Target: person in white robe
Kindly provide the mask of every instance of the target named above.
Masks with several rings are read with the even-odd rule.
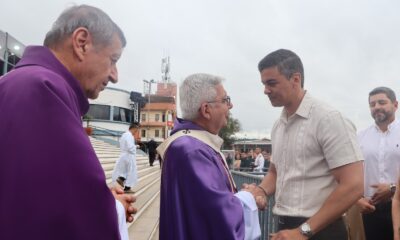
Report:
[[[138,181],[136,159],[136,148],[134,136],[138,130],[140,126],[136,123],[132,123],[128,131],[123,134],[120,139],[120,145],[121,153],[119,158],[116,163],[112,176],[113,184],[117,183],[123,187],[126,192],[132,192],[131,188],[136,185]]]

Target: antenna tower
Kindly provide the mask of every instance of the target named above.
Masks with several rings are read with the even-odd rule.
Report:
[[[170,74],[169,76],[170,68],[170,59],[168,55],[167,57],[163,58],[162,59],[161,67],[162,79],[162,83],[169,83],[170,81]]]

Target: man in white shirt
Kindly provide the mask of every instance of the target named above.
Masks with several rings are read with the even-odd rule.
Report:
[[[272,145],[272,156],[270,168],[259,187],[259,194],[268,196],[275,193],[275,205],[273,211],[279,217],[277,233],[271,235],[271,240],[282,239],[312,239],[341,240],[347,239],[347,232],[341,215],[362,196],[363,186],[362,155],[356,140],[356,133],[354,125],[343,117],[338,111],[316,99],[303,89],[304,81],[304,72],[301,60],[293,51],[281,49],[267,55],[258,65],[265,93],[274,107],[284,107],[281,116],[275,124],[271,133]]]
[[[254,164],[255,165],[254,172],[263,172],[264,162],[265,161],[264,157],[261,152],[261,149],[257,147],[255,150],[256,156],[257,154]]]
[[[358,201],[358,205],[362,213],[366,239],[393,239],[393,232],[391,214],[391,199],[395,192],[397,179],[399,177],[400,149],[400,126],[399,121],[395,119],[395,115],[398,105],[394,91],[386,87],[379,87],[372,90],[369,94],[369,105],[372,117],[376,123],[362,131],[358,135],[358,140],[365,159],[364,164],[364,196]]]

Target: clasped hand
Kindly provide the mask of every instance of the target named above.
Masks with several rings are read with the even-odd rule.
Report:
[[[263,190],[258,187],[257,186],[255,183],[250,184],[244,183],[241,190],[249,192],[254,196],[257,206],[259,210],[263,210],[266,208],[267,204],[267,198]]]
[[[125,211],[126,219],[127,222],[133,222],[134,219],[133,214],[134,214],[138,211],[137,210],[132,204],[136,201],[136,197],[132,195],[124,193],[124,190],[118,187],[112,187],[110,189],[115,199],[116,199],[121,202],[124,207]]]

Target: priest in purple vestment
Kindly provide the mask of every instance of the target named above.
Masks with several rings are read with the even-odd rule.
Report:
[[[238,193],[223,154],[220,150],[223,140],[216,134],[227,124],[229,111],[233,106],[222,84],[222,78],[207,74],[195,74],[186,78],[180,87],[180,102],[183,119],[177,119],[170,137],[161,145],[157,149],[163,160],[161,185],[160,228],[160,240],[179,240],[188,239],[192,240],[217,239],[257,239],[260,235],[260,229],[258,219],[258,209],[253,195],[254,185],[244,191]]]
[[[116,207],[126,213],[128,222],[133,220],[131,214],[136,211],[131,205],[135,198],[117,190],[110,190],[106,184],[105,175],[88,138],[82,128],[81,117],[88,111],[89,105],[87,98],[96,98],[100,91],[104,89],[109,81],[117,82],[117,73],[116,62],[120,57],[126,42],[123,32],[104,12],[99,9],[85,5],[71,7],[62,13],[46,36],[43,46],[35,46],[27,47],[22,58],[14,69],[0,79],[0,239],[21,239],[70,240],[74,239],[97,240],[126,239],[128,234],[120,235]]]

